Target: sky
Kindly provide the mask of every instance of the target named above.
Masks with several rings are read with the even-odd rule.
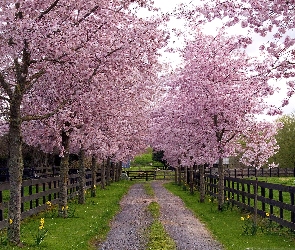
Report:
[[[198,0],[171,0],[167,1],[161,0],[154,0],[154,5],[159,8],[164,12],[173,12],[176,6],[181,3],[188,4],[192,2],[197,4]],[[281,90],[268,98],[267,101],[268,103],[280,106],[287,92],[287,88],[284,81],[277,82],[273,81],[272,84],[275,86],[280,88]],[[271,36],[263,38],[257,34],[253,39],[253,44],[248,47],[247,51],[250,56],[259,55],[259,46],[263,43],[268,41]],[[218,21],[207,24],[204,28],[204,33],[212,35],[216,34],[218,29],[222,25],[219,19]],[[163,55],[162,62],[174,62],[174,65],[181,63],[181,62],[178,56],[174,54],[162,53]],[[295,111],[295,95],[290,100],[289,105],[283,107],[283,114],[289,114]],[[172,18],[169,24],[170,27],[184,30],[184,21],[179,19]],[[234,35],[246,35],[248,31],[239,27],[234,27],[227,30],[228,33]],[[173,37],[173,46],[179,47],[178,46],[183,47],[183,41]],[[260,119],[273,120],[278,117],[261,116]],[[144,11],[141,15],[147,15]],[[295,36],[293,32],[291,37]]]

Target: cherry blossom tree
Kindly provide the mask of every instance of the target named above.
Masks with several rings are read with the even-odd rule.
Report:
[[[244,37],[228,37],[221,33],[215,37],[207,36],[197,33],[195,40],[188,42],[184,52],[185,66],[167,81],[169,92],[164,104],[159,110],[154,122],[156,130],[154,142],[156,148],[164,150],[167,161],[176,166],[178,160],[187,165],[213,163],[218,159],[219,165],[218,173],[219,177],[218,185],[219,189],[218,198],[219,209],[221,209],[224,202],[224,174],[222,158],[235,155],[240,147],[238,141],[241,136],[255,120],[254,115],[262,113],[267,107],[263,98],[274,92],[267,82],[268,76],[264,74],[262,64],[253,58],[249,58],[245,53],[244,49],[250,41]]]
[[[255,167],[257,170],[267,164],[270,157],[274,155],[278,152],[279,146],[277,143],[275,136],[277,134],[278,130],[282,128],[282,123],[276,122],[277,123],[263,121],[261,122],[257,122],[251,126],[243,133],[242,139],[243,146],[241,151],[243,152],[240,160],[244,165]],[[274,166],[271,163],[270,166]]]
[[[257,48],[264,53],[273,57],[273,60],[269,63],[265,64],[265,71],[269,71],[273,79],[280,79],[280,82],[284,82],[288,85],[289,90],[285,98],[282,102],[282,107],[288,104],[290,98],[294,93],[295,61],[295,38],[294,34],[295,24],[292,17],[295,15],[294,5],[294,1],[270,1],[264,0],[260,1],[250,0],[243,0],[238,2],[214,0],[215,1],[204,1],[194,8],[190,8],[186,13],[186,17],[194,23],[210,22],[217,19],[222,19],[225,27],[230,27],[234,26],[238,28],[242,27],[251,39],[257,34],[263,37],[268,37],[268,41],[265,45],[257,43]],[[281,114],[282,110],[273,108],[270,113],[275,114]]]
[[[136,7],[136,3],[144,7],[149,5],[149,1],[83,1],[71,2],[59,0],[49,2],[24,0],[19,2],[11,1],[3,1],[0,6],[0,21],[1,25],[0,48],[1,57],[0,61],[1,107],[2,116],[7,119],[9,125],[10,147],[10,156],[9,163],[11,194],[9,205],[9,218],[12,223],[8,225],[8,238],[11,243],[21,244],[19,231],[20,223],[20,196],[22,172],[23,168],[21,151],[22,135],[21,126],[24,121],[36,120],[35,129],[44,127],[43,119],[52,117],[45,122],[52,132],[47,132],[43,138],[49,142],[55,141],[65,156],[65,163],[67,158],[69,143],[69,134],[80,127],[83,120],[80,115],[83,110],[77,111],[73,107],[78,99],[80,94],[89,89],[94,77],[99,74],[103,75],[107,59],[113,57],[113,61],[107,65],[108,73],[114,67],[121,70],[128,67],[128,63],[134,60],[134,64],[141,60],[138,70],[152,67],[157,49],[164,44],[165,36],[161,36],[153,29],[158,26],[159,21],[147,22],[135,18],[128,8],[131,4]],[[125,62],[116,61],[114,54],[120,51],[125,55]],[[98,81],[91,88],[100,88]],[[145,45],[137,40],[145,41]],[[56,114],[61,108],[63,111]]]

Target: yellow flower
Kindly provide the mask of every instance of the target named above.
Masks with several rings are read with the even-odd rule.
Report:
[[[268,217],[271,215],[268,213],[264,214]]]
[[[68,206],[66,206],[66,210],[68,210]]]
[[[49,201],[48,201],[45,203],[49,206],[51,206],[53,204]]]
[[[244,221],[246,219],[243,217],[241,217],[241,220]]]
[[[96,185],[92,186],[95,188],[93,189],[96,189]]]
[[[9,219],[9,224],[12,224],[13,222],[13,220],[11,219]]]
[[[247,219],[251,218],[250,217],[250,215],[247,215]]]
[[[209,202],[211,202],[211,199],[209,199]]]
[[[64,211],[65,207],[64,209],[64,205],[62,208],[62,211]]]
[[[39,228],[41,231],[44,227],[44,225],[40,225]]]
[[[226,198],[226,201],[230,200],[228,199],[230,198]]]

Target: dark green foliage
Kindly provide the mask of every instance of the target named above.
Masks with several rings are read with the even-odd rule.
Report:
[[[283,128],[279,130],[276,136],[276,139],[280,148],[277,154],[273,156],[270,160],[270,162],[274,162],[279,163],[280,168],[288,168],[295,167],[295,139],[294,141],[295,135],[295,114],[290,114],[292,115],[285,115],[279,118],[278,121],[283,123]]]

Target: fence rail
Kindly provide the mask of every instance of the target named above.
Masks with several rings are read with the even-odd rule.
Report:
[[[295,177],[295,168],[281,168],[277,167],[279,168],[269,168],[271,169],[262,168],[258,169],[254,168],[235,169],[229,168],[225,169],[225,176],[233,177],[238,178],[238,177],[242,178],[251,177]],[[217,173],[217,168],[207,168],[205,172],[209,174],[213,175]]]
[[[173,179],[174,177],[174,171],[170,170],[155,170],[137,171],[134,170],[130,171],[126,171],[127,174],[130,179],[131,180],[136,179],[147,180],[145,181],[152,180],[160,180]]]
[[[60,176],[54,177],[42,178],[36,179],[24,180],[22,184],[21,195],[21,220],[39,212],[46,210],[47,207],[46,202],[49,201],[53,204],[58,204],[60,181]],[[7,227],[7,219],[9,192],[9,182],[2,182],[0,186],[0,229]],[[78,174],[73,174],[69,176],[68,183],[68,197],[71,198],[77,194],[79,184],[78,181]],[[86,171],[86,189],[90,189],[92,182],[91,171]],[[100,181],[100,174],[96,176],[98,184]]]
[[[234,204],[251,212],[254,212],[254,200],[257,195],[257,200],[258,214],[264,218],[268,212],[270,215],[269,219],[277,223],[282,226],[295,230],[295,186],[287,186],[278,184],[274,184],[261,181],[230,177],[226,176],[224,182],[225,187],[224,196],[228,198],[228,202]],[[214,175],[206,175],[205,178],[206,191],[208,195],[217,197],[218,190],[217,188],[218,176]]]

